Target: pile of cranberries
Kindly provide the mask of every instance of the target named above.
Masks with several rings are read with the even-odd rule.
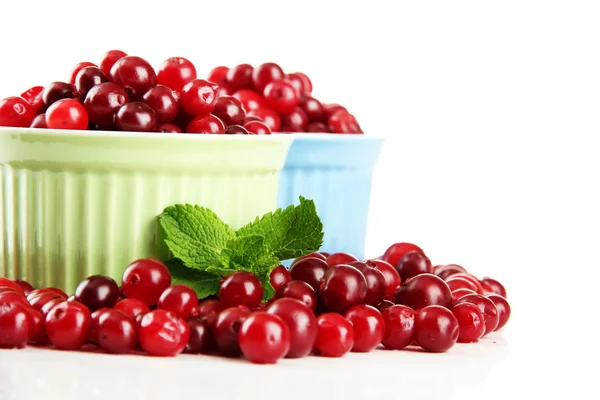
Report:
[[[380,259],[360,260],[347,253],[313,253],[295,260],[289,270],[281,265],[271,272],[270,281],[277,294],[263,304],[263,285],[253,273],[239,271],[223,278],[218,297],[199,300],[194,290],[184,284],[172,284],[169,270],[162,262],[152,259],[140,259],[129,265],[124,272],[121,287],[110,277],[95,275],[81,281],[72,297],[57,288],[35,289],[26,282],[0,278],[0,347],[19,348],[27,345],[50,346],[64,350],[99,349],[116,354],[143,352],[153,356],[174,356],[182,352],[220,355],[226,357],[244,356],[253,363],[274,363],[281,358],[300,358],[312,354],[328,357],[340,357],[349,352],[369,352],[380,346],[394,351],[415,345],[429,352],[446,352],[457,342],[476,342],[488,333],[501,329],[511,316],[504,286],[492,278],[478,279],[456,264],[433,266],[422,250],[413,243],[396,243],[390,247]]]
[[[199,79],[194,64],[184,57],[172,57],[164,61],[156,70],[143,58],[128,55],[121,50],[111,50],[104,54],[99,63],[81,62],[75,65],[68,82],[54,82],[44,87],[34,86],[17,97],[9,97],[0,101],[0,126],[85,130],[110,130],[144,132],[226,134],[270,134],[274,132],[363,133],[356,119],[340,104],[324,104],[312,96],[312,82],[303,72],[285,73],[279,65],[270,62],[254,67],[248,64],[241,64],[231,68],[220,66],[213,69],[206,79]]]

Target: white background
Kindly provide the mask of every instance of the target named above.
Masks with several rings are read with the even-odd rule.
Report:
[[[71,66],[80,61],[97,62],[104,51],[115,48],[146,58],[156,66],[167,57],[179,55],[193,60],[201,77],[215,66],[276,61],[288,72],[303,71],[312,78],[315,96],[325,102],[340,102],[356,115],[366,134],[389,138],[376,169],[367,245],[368,254],[379,255],[394,241],[411,241],[423,247],[434,263],[459,263],[479,276],[490,275],[506,283],[514,315],[498,342],[504,345],[498,352],[488,342],[466,358],[458,349],[453,358],[393,357],[388,354],[330,368],[314,358],[269,371],[277,377],[272,390],[290,390],[288,398],[303,392],[292,377],[299,373],[316,386],[311,396],[321,394],[334,398],[345,391],[321,378],[330,373],[332,381],[343,383],[348,364],[371,372],[365,384],[388,386],[372,393],[392,393],[396,382],[391,370],[426,374],[397,389],[398,397],[432,398],[444,392],[438,388],[451,385],[447,398],[487,398],[524,393],[536,396],[583,393],[581,398],[592,398],[591,371],[580,364],[597,352],[600,224],[600,131],[600,14],[596,2],[574,1],[323,1],[108,1],[3,2],[0,8],[0,96],[17,95],[30,86],[68,79]],[[0,388],[0,398],[25,398],[17,390],[31,369],[47,381],[56,375],[42,375],[57,360],[31,364],[37,353],[28,353],[28,358],[13,357],[12,379]],[[231,372],[266,382],[265,373],[237,365]],[[217,385],[231,386],[217,378],[204,394]],[[0,354],[0,367],[7,367],[9,359]],[[481,367],[490,373],[472,380]],[[108,384],[93,391],[117,390]],[[376,380],[378,368],[386,379]],[[173,382],[165,377],[163,389]],[[107,361],[106,372],[116,366]]]

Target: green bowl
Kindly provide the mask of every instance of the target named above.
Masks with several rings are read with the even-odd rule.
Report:
[[[1,127],[0,132],[0,200],[2,204],[0,240],[0,275],[15,279],[25,279],[36,287],[55,286],[72,293],[79,282],[87,276],[98,274],[108,275],[119,281],[126,266],[135,259],[146,257],[162,257],[164,248],[160,243],[156,218],[165,207],[177,203],[198,204],[210,208],[234,229],[276,208],[279,172],[282,168],[293,137],[289,135],[249,136],[44,130]]]

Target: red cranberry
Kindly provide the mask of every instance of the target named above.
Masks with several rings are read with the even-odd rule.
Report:
[[[484,296],[477,294],[469,294],[458,299],[455,306],[462,303],[471,303],[475,305],[479,308],[483,315],[486,329],[485,330],[484,336],[492,332],[497,328],[499,321],[499,317],[497,308],[494,302],[490,299]]]
[[[214,115],[221,119],[226,126],[233,125],[239,125],[244,123],[245,118],[246,114],[241,102],[234,97],[230,96],[221,96],[216,100],[214,109],[212,113]]]
[[[286,283],[282,286],[276,291],[276,299],[285,298],[292,298],[298,300],[302,302],[310,309],[314,312],[316,308],[317,304],[317,296],[315,291],[310,285],[305,282],[297,280],[293,280]]]
[[[330,104],[323,104],[323,107],[325,112],[326,120],[327,120],[333,115],[337,112],[341,110],[347,112],[348,112],[346,108],[338,104],[332,103]]]
[[[28,301],[32,308],[37,310],[42,311],[45,306],[49,302],[54,299],[58,299],[61,301],[68,299],[56,293],[45,292],[47,293],[40,293],[33,296],[28,296],[29,300]]]
[[[282,128],[280,129],[284,132],[305,132],[307,128],[308,124],[308,118],[306,114],[302,108],[296,107],[292,112],[288,114],[283,117],[281,122]]]
[[[139,341],[142,349],[152,356],[172,357],[182,352],[187,344],[190,336],[190,330],[187,324],[173,313],[165,310],[157,309],[144,315],[139,325]]]
[[[225,83],[228,88],[233,92],[237,91],[241,89],[250,88],[252,84],[253,67],[248,64],[240,64],[228,70],[225,76]]]
[[[199,303],[198,308],[198,317],[202,317],[211,313],[215,313],[217,314],[221,312],[224,308],[222,304],[217,300],[208,299],[210,300],[205,300]]]
[[[204,320],[193,318],[193,319],[186,320],[190,330],[190,334],[188,342],[185,348],[185,352],[190,354],[209,353],[215,349],[216,343],[209,324]]]
[[[424,253],[421,248],[411,243],[404,242],[400,242],[392,245],[387,249],[382,257],[382,260],[386,261],[392,265],[392,266],[396,266],[402,257],[408,253],[412,251],[419,251]],[[405,279],[404,277],[401,278]]]
[[[48,339],[45,332],[45,316],[39,311],[31,308],[27,308],[27,312],[31,315],[30,335],[29,342],[35,345],[42,345],[47,343]]]
[[[34,289],[33,286],[26,281],[22,280],[15,280],[14,283],[19,286],[19,287],[22,291],[24,295],[24,296],[28,296]]]
[[[275,363],[279,359],[288,354],[291,346],[290,334],[290,330],[281,318],[276,315],[264,312],[256,312],[247,318],[241,326],[238,337],[241,350],[248,360],[254,363],[263,364]]]
[[[0,291],[0,303],[19,303],[26,307],[29,307],[30,305],[25,297],[20,293],[16,291],[12,290],[8,290],[4,291]]]
[[[355,261],[348,264],[358,269],[365,277],[367,284],[367,294],[364,303],[374,306],[377,306],[384,298],[386,290],[386,283],[385,278],[381,272],[374,266],[376,265],[369,261]]]
[[[68,297],[66,293],[62,290],[58,288],[49,287],[47,288],[43,288],[37,289],[33,291],[28,295],[27,296],[28,301],[31,301],[33,297],[37,296],[37,295],[45,293],[50,292],[57,294],[66,299]],[[0,286],[5,286],[1,282],[0,280]]]
[[[388,308],[383,311],[383,318],[385,322],[386,330],[382,343],[386,348],[394,350],[400,350],[411,344],[415,335],[414,329],[415,321],[415,312],[412,308],[402,305],[395,305]]]
[[[323,260],[316,258],[305,258],[292,265],[290,269],[292,280],[298,280],[306,282],[308,284],[318,293],[320,289],[320,285],[323,278],[329,267]]]
[[[118,300],[120,292],[117,284],[112,278],[105,276],[95,275],[87,278],[80,283],[76,289],[75,294],[75,300],[87,306],[92,312],[100,308],[106,307],[110,308],[114,307]]]
[[[461,303],[456,305],[451,309],[458,322],[459,326],[459,331],[458,342],[463,343],[472,343],[477,342],[485,334],[485,329],[484,316],[477,306],[471,303]]]
[[[276,291],[281,287],[291,281],[291,273],[284,265],[280,265],[271,271],[270,276],[270,282],[275,291]]]
[[[501,283],[494,279],[488,277],[484,277],[484,278],[480,280],[481,285],[485,294],[489,294],[494,293],[499,295],[507,299],[506,293],[506,289]]]
[[[181,57],[171,57],[161,63],[157,71],[156,83],[180,92],[186,84],[195,79],[197,76],[196,70],[192,62],[185,58]]]
[[[458,273],[466,273],[466,271],[462,266],[455,264],[449,264],[447,265],[437,266],[435,270],[434,268],[434,273],[444,280],[450,276],[451,275]]]
[[[457,341],[459,334],[459,325],[457,320],[450,310],[444,307],[435,305],[431,305],[424,308],[417,312],[414,324],[415,340],[424,350],[431,352],[444,352],[450,349]]]
[[[459,289],[452,291],[452,302],[453,306],[461,297],[468,295],[466,294],[477,294],[476,292],[469,289]]]
[[[186,319],[190,316],[192,309],[198,305],[198,298],[196,292],[187,285],[179,284],[175,284],[166,289],[161,295],[157,304],[157,308],[173,312],[181,318]]]
[[[300,95],[310,95],[312,91],[312,83],[309,78],[305,74],[300,72],[292,73],[286,75],[286,77],[292,84],[296,90]]]
[[[315,315],[304,303],[298,300],[290,298],[280,298],[271,304],[267,310],[267,313],[276,315],[282,319],[289,329],[291,342],[289,350],[285,357],[289,358],[299,358],[307,356],[312,350],[316,339],[318,329]]]
[[[288,81],[282,80],[277,80],[270,83],[264,88],[263,95],[265,102],[270,108],[279,113],[286,115],[292,113],[298,105],[299,100],[298,95],[292,85]]]
[[[330,133],[329,129],[325,124],[317,122],[312,122],[314,123],[309,123],[307,127],[307,132],[314,133]]]
[[[291,263],[290,268],[296,263],[301,260],[303,259],[310,258],[316,258],[326,261],[327,257],[321,253],[317,252],[313,252],[313,253],[308,254],[297,258]]]
[[[299,105],[304,111],[308,118],[309,122],[318,122],[320,123],[325,122],[325,113],[324,109],[322,105],[318,100],[311,96],[304,96],[300,98]]]
[[[224,66],[217,66],[210,71],[207,77],[207,81],[213,82],[221,86],[225,84],[226,75],[229,70],[229,68]]]
[[[129,97],[124,89],[115,83],[107,82],[95,86],[89,90],[84,102],[84,105],[89,117],[89,120],[103,129],[111,129],[114,125],[114,117],[118,110],[125,104],[129,102]]]
[[[396,303],[406,305],[416,310],[431,305],[439,305],[448,308],[452,307],[452,297],[451,292],[447,284],[441,279],[435,275],[431,274],[422,274],[413,278],[401,287],[396,296]]]
[[[491,300],[492,300],[496,307],[498,314],[498,324],[494,330],[497,331],[501,329],[508,321],[510,317],[511,311],[510,305],[505,297],[497,294],[490,294],[486,296]]]
[[[253,110],[265,108],[265,103],[263,98],[257,93],[252,90],[246,89],[242,89],[235,92],[232,96],[238,99],[242,103],[244,110],[248,113]]]
[[[247,129],[242,126],[238,125],[229,125],[225,130],[225,134],[241,134],[246,135],[250,134]]]
[[[110,72],[114,64],[120,59],[127,56],[127,54],[120,50],[110,50],[103,55],[101,60],[98,65],[101,71],[108,77],[110,76]]]
[[[141,100],[144,94],[151,88],[156,85],[156,73],[150,64],[145,60],[136,56],[126,56],[119,59],[112,67],[110,71],[111,81],[123,87],[132,99]]]
[[[157,131],[159,132],[166,133],[182,133],[182,129],[178,126],[174,124],[170,123],[159,123],[157,127]]]
[[[413,251],[404,255],[396,265],[396,269],[400,276],[405,281],[421,274],[432,274],[433,270],[431,262],[425,254],[419,251]]]
[[[129,298],[136,298],[151,306],[156,305],[162,292],[171,285],[171,277],[168,268],[161,262],[154,259],[147,258],[137,260],[130,264],[124,272],[122,280],[123,293]]]
[[[383,300],[375,307],[382,313],[388,308],[395,305],[392,301],[387,300]]]
[[[43,97],[44,103],[47,107],[51,105],[55,102],[62,99],[69,98],[73,98],[77,97],[77,92],[73,85],[63,82],[53,82],[44,88]]]
[[[175,97],[172,90],[169,87],[161,85],[157,85],[145,93],[142,100],[153,109],[156,114],[157,119],[159,123],[165,123],[172,122],[177,116],[179,112],[179,106],[178,101]]]
[[[39,311],[41,312],[44,317],[56,306],[61,303],[65,301],[65,298],[59,296],[50,299],[43,305]],[[73,300],[70,301],[74,301],[74,298]],[[69,301],[68,298],[67,301]]]
[[[260,65],[253,69],[252,76],[252,86],[255,91],[262,93],[265,87],[270,83],[274,81],[284,79],[285,75],[283,71],[280,66],[272,62],[268,62]]]
[[[329,266],[334,266],[342,264],[348,264],[358,260],[355,256],[348,253],[337,252],[339,253],[334,253],[330,255],[326,258],[326,261]]]
[[[107,82],[108,79],[100,69],[94,66],[87,66],[79,71],[77,75],[75,80],[74,85],[76,89],[79,94],[79,98],[84,99],[91,88],[98,84],[102,83]]]
[[[463,278],[471,282],[476,288],[477,293],[479,294],[483,294],[484,292],[483,288],[478,279],[474,276],[468,273],[457,273],[451,275],[444,279],[446,282],[450,279]]]
[[[150,310],[147,304],[140,300],[135,298],[127,298],[117,302],[117,303],[114,307],[115,310],[121,311],[133,318],[137,317],[137,315],[142,314],[148,313]]]
[[[227,357],[238,357],[241,353],[238,338],[238,333],[242,324],[250,314],[248,310],[237,307],[232,307],[226,309],[219,313],[213,329],[213,333],[217,343],[220,354]]]
[[[342,313],[359,304],[364,303],[367,295],[367,282],[363,274],[357,269],[349,265],[340,264],[327,270],[324,276],[324,283],[320,293],[323,304],[327,310]]]
[[[134,349],[137,343],[137,334],[138,327],[133,318],[121,311],[117,310],[107,310],[99,316],[96,328],[96,336],[98,345],[104,350],[110,353],[117,354],[124,354]]]
[[[85,108],[78,100],[72,99],[62,99],[52,104],[48,109],[46,113],[46,123],[48,128],[54,129],[85,130],[88,126],[88,115]]]
[[[225,134],[225,126],[223,122],[217,117],[211,114],[204,116],[199,116],[195,118],[187,125],[186,129],[186,133],[214,134]]]
[[[33,120],[30,126],[30,128],[44,129],[48,129],[46,122],[46,115],[47,114],[43,113],[42,114],[38,114]]]
[[[386,286],[384,298],[390,300],[396,299],[394,298],[401,285],[401,279],[398,273],[394,267],[389,263],[385,261],[381,260],[370,260],[380,272],[381,271],[384,277]]]
[[[244,305],[251,309],[257,307],[261,302],[263,295],[263,287],[259,279],[252,273],[243,271],[239,271],[231,274],[225,278],[221,285],[219,292],[219,299],[224,308],[231,307],[235,307],[240,305]]]
[[[452,291],[454,291],[460,289],[469,289],[475,292],[477,292],[477,288],[470,280],[460,277],[452,277],[448,279],[447,278],[446,282],[451,290]]]
[[[26,296],[25,292],[17,282],[9,279],[8,278],[0,277],[0,287],[6,287],[11,288],[18,292],[19,293],[24,296]],[[38,293],[37,291],[36,294]]]
[[[384,338],[385,332],[385,322],[382,315],[378,310],[371,306],[362,304],[354,307],[346,312],[345,317],[352,324],[354,332],[354,345],[351,352],[370,352],[378,346]]]
[[[53,345],[62,350],[77,350],[87,342],[91,323],[91,316],[90,312],[85,305],[75,301],[71,302],[64,301],[57,305],[46,315],[45,326],[47,335]]]
[[[142,102],[133,102],[125,104],[121,107],[115,116],[115,125],[117,129],[121,131],[144,132],[155,132],[157,128],[158,124],[157,116],[154,110],[148,105]]]
[[[188,114],[193,117],[204,115],[211,113],[214,109],[217,98],[216,92],[217,88],[216,84],[202,79],[195,79],[185,85],[181,94],[180,100],[180,104],[183,110]]]
[[[268,108],[264,107],[262,108],[254,109],[248,112],[247,116],[260,118],[269,128],[273,132],[281,132],[281,120],[278,114],[274,111]]]
[[[0,101],[0,126],[19,127],[29,127],[36,115],[34,108],[25,100],[19,97],[8,97]]]
[[[72,70],[70,76],[69,82],[72,86],[76,84],[76,79],[79,72],[83,69],[87,67],[97,67],[94,63],[88,62],[80,62],[75,65]]]
[[[27,101],[33,108],[36,113],[40,113],[44,110],[45,106],[43,98],[44,87],[40,86],[35,86],[22,93],[20,97]]]
[[[334,133],[354,134],[363,133],[361,128],[356,119],[353,115],[347,112],[342,111],[338,111],[329,118],[327,123],[330,130]]]
[[[34,320],[27,310],[26,306],[18,303],[4,303],[0,302],[0,348],[21,348],[25,347],[35,329],[34,324]]]
[[[244,124],[244,128],[246,128],[250,133],[260,135],[267,135],[272,133],[268,126],[264,123],[259,121],[251,121]]]
[[[319,316],[317,319],[318,332],[314,347],[317,354],[324,357],[341,357],[350,351],[354,345],[354,330],[351,323],[341,315],[337,313],[326,313]]]

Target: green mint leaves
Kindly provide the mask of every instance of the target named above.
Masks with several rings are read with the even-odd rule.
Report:
[[[254,273],[261,281],[265,289],[263,299],[269,299],[275,293],[269,281],[270,272],[283,260],[298,257],[318,250],[323,242],[323,226],[313,201],[300,197],[300,204],[266,214],[235,232],[212,211],[204,207],[188,205],[175,205],[166,208],[158,218],[165,235],[165,242],[175,258],[166,264],[171,271],[173,282],[188,284],[202,297],[218,293],[220,282],[224,276],[237,271],[246,271]]]

